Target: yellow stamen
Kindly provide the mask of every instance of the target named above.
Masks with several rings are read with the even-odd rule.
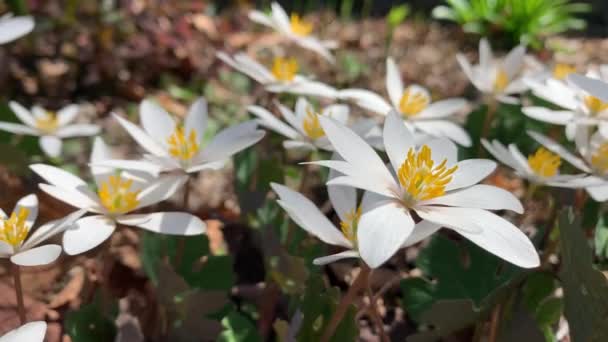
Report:
[[[560,80],[565,80],[569,75],[575,73],[577,69],[573,66],[568,64],[560,63],[556,63],[553,69],[553,73],[552,73],[554,78]]]
[[[398,171],[398,178],[402,187],[407,193],[405,201],[412,204],[418,201],[425,200],[441,196],[445,193],[445,187],[452,180],[452,176],[458,167],[447,168],[447,158],[442,161],[439,165],[435,166],[431,156],[432,151],[427,145],[423,145],[419,151],[415,152],[413,148],[409,149],[406,159],[400,167]]]
[[[509,84],[509,78],[506,72],[501,68],[499,68],[496,73],[493,86],[494,92],[498,93],[502,92],[506,89]]]
[[[357,232],[358,222],[361,216],[362,212],[361,207],[352,210],[345,214],[346,217],[345,220],[340,222],[340,226],[341,230],[344,235],[353,245],[357,245]]]
[[[588,95],[589,96],[585,96],[584,101],[585,105],[592,114],[597,114],[604,111],[608,109],[608,103],[604,102],[600,99],[594,96]]]
[[[55,131],[58,127],[59,125],[57,115],[53,112],[46,111],[44,115],[35,119],[35,123],[37,128],[42,131],[47,133],[51,133]]]
[[[313,26],[309,21],[304,20],[297,14],[291,14],[290,19],[290,24],[292,33],[299,36],[306,36],[310,34],[312,32]]]
[[[30,227],[27,226],[26,221],[28,216],[30,212],[27,208],[20,208],[18,213],[13,212],[9,218],[5,220],[0,220],[0,241],[4,241],[14,247],[20,246],[27,236],[29,232]]]
[[[399,102],[399,109],[401,114],[407,117],[415,116],[426,108],[430,102],[430,98],[429,95],[422,91],[416,91],[411,87],[407,87],[404,92]]]
[[[303,129],[306,135],[310,138],[314,140],[325,136],[325,133],[319,122],[318,114],[314,112],[311,108],[306,108],[306,116],[303,121]]]
[[[556,175],[561,164],[561,159],[558,155],[553,153],[542,147],[540,147],[536,152],[528,157],[528,164],[535,174],[544,178],[552,177]]]
[[[608,143],[602,143],[599,147],[592,155],[591,159],[591,163],[594,169],[599,171],[604,174],[608,172]]]
[[[167,140],[169,147],[169,151],[170,155],[183,161],[187,161],[192,159],[199,152],[200,146],[197,137],[196,130],[191,129],[187,136],[184,127],[180,125],[178,125],[173,133],[169,137]]]
[[[279,81],[286,82],[290,82],[294,79],[297,72],[299,68],[297,61],[293,58],[284,58],[278,57],[273,60],[273,64],[271,72],[275,78]]]
[[[101,184],[98,193],[102,204],[110,213],[117,214],[123,214],[134,210],[139,203],[137,197],[140,191],[131,191],[131,187],[134,180],[124,179],[117,175],[113,175],[109,177],[108,181]]]

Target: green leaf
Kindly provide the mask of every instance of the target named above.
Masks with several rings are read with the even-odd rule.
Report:
[[[406,18],[410,12],[410,7],[406,4],[401,4],[403,5],[394,6],[389,12],[387,16],[387,22],[390,28],[393,29],[402,23]]]
[[[602,215],[597,222],[595,229],[595,238],[594,236],[595,252],[596,256],[601,259],[604,260],[608,259],[608,228],[605,215]]]
[[[262,338],[258,333],[256,328],[252,322],[241,314],[235,311],[231,311],[221,322],[225,329],[218,338],[217,342],[261,342]]]
[[[604,341],[608,333],[608,325],[606,325],[606,317],[608,317],[608,283],[605,276],[599,271],[595,269],[592,263],[592,252],[581,228],[580,218],[573,219],[571,210],[563,210],[559,216],[560,243],[562,254],[562,262],[559,275],[564,291],[564,313],[569,323],[571,340],[577,342]]]
[[[73,342],[98,342],[113,341],[116,333],[116,328],[113,320],[102,314],[102,309],[99,303],[101,299],[96,296],[96,300],[92,303],[83,306],[77,310],[71,311],[66,314],[65,323],[64,323],[66,332],[71,338]]]
[[[558,322],[563,310],[563,302],[562,298],[553,297],[548,299],[540,304],[535,314],[535,318],[540,326],[549,326],[554,324]]]

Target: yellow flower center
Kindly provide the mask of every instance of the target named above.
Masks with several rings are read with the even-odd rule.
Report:
[[[508,76],[504,69],[500,68],[499,68],[496,73],[493,86],[494,92],[499,93],[504,91],[507,87],[510,81]]]
[[[599,171],[604,174],[604,173],[608,172],[608,143],[603,143],[592,155],[591,159],[591,163],[594,169]]]
[[[458,168],[456,165],[448,169],[446,165],[448,159],[444,159],[440,164],[435,166],[431,156],[432,151],[427,145],[423,145],[419,151],[415,152],[413,148],[409,149],[406,159],[400,167],[398,171],[398,178],[402,187],[407,193],[405,200],[409,205],[421,200],[426,200],[444,195],[446,186],[452,179],[452,175]]]
[[[35,123],[37,128],[42,131],[47,133],[51,133],[55,131],[58,127],[59,126],[57,116],[54,112],[51,112],[47,111],[44,115],[35,119]]]
[[[303,121],[303,129],[306,135],[310,138],[314,140],[325,136],[325,133],[319,122],[318,114],[308,107],[306,111],[306,116]]]
[[[429,95],[422,91],[416,91],[411,87],[407,87],[404,92],[399,102],[399,109],[402,115],[406,117],[411,117],[416,115],[425,109],[429,105],[430,101]]]
[[[358,222],[361,216],[362,212],[361,207],[352,210],[348,212],[345,216],[346,216],[345,220],[340,222],[340,226],[341,230],[344,235],[353,245],[357,245],[357,232]]]
[[[178,125],[173,133],[171,134],[167,140],[169,147],[169,153],[174,157],[183,161],[187,161],[192,159],[199,152],[200,146],[197,137],[196,131],[192,129],[190,131],[187,135],[183,126]]]
[[[290,19],[290,24],[292,33],[299,36],[306,36],[310,34],[312,32],[313,26],[309,21],[304,20],[297,14],[291,14]]]
[[[273,60],[271,72],[274,77],[279,81],[286,82],[290,82],[294,79],[297,72],[299,68],[297,61],[293,58],[284,58],[278,57]]]
[[[14,247],[20,246],[27,236],[29,232],[30,227],[27,226],[26,221],[29,214],[29,210],[25,208],[20,208],[18,213],[13,212],[9,218],[4,220],[0,220],[0,240],[5,242],[9,244]]]
[[[140,191],[131,191],[133,180],[124,179],[118,175],[114,175],[109,177],[108,181],[101,184],[101,186],[98,192],[102,205],[111,213],[116,214],[123,214],[134,210],[139,203],[137,197]]]
[[[556,175],[561,164],[561,158],[557,155],[553,153],[542,147],[533,154],[528,157],[528,163],[533,172],[538,175],[544,178],[552,177]]]
[[[595,96],[594,96],[589,95],[585,96],[584,101],[585,105],[592,114],[597,114],[603,111],[608,109],[608,103],[604,102]]]
[[[576,68],[574,66],[567,64],[562,63],[558,63],[554,66],[553,70],[553,74],[552,72],[554,78],[560,80],[565,80],[569,75],[574,73],[576,72]]]

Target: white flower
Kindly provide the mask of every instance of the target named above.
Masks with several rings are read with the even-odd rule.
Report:
[[[228,128],[218,133],[206,146],[202,145],[208,119],[207,112],[207,103],[203,98],[199,98],[192,105],[183,123],[175,121],[166,111],[156,104],[148,100],[141,101],[140,110],[140,119],[142,128],[117,115],[113,115],[121,125],[146,152],[142,161],[119,160],[107,158],[107,160],[99,159],[95,165],[146,172],[155,174],[164,173],[161,178],[175,185],[173,189],[177,191],[188,179],[188,174],[207,169],[218,169],[224,166],[225,162],[233,155],[251,146],[260,140],[265,135],[264,131],[257,129],[257,124],[253,121],[245,122]]]
[[[606,67],[603,66],[601,74],[601,79],[594,78],[575,74],[567,76],[569,81],[570,81],[585,91],[589,93],[589,95],[596,97],[604,103],[608,103],[608,84],[605,80],[607,77]]]
[[[520,45],[511,50],[505,58],[501,61],[494,58],[490,45],[486,39],[482,38],[479,44],[479,65],[471,65],[465,56],[459,53],[457,56],[457,60],[464,72],[471,82],[480,92],[494,96],[501,102],[510,103],[517,103],[520,101],[512,95],[525,91],[527,87],[522,78],[520,77],[523,69],[525,52],[525,47]]]
[[[521,213],[523,209],[522,205],[511,193],[493,186],[476,184],[495,170],[496,165],[493,161],[481,159],[457,161],[457,148],[451,141],[444,138],[430,140],[419,149],[414,145],[412,133],[403,125],[398,113],[390,112],[385,121],[383,135],[384,143],[390,162],[389,168],[369,145],[353,132],[330,118],[320,117],[321,124],[334,148],[345,161],[321,161],[313,163],[332,168],[344,175],[330,180],[328,186],[339,185],[359,188],[367,191],[366,196],[373,196],[364,202],[370,204],[362,208],[362,215],[358,225],[357,238],[360,255],[370,267],[378,267],[394,254],[412,234],[427,236],[442,226],[454,230],[481,247],[498,256],[521,267],[535,267],[539,265],[539,258],[530,240],[513,224],[489,211],[506,209]],[[429,222],[422,231],[415,231],[414,216]]]
[[[590,127],[597,126],[605,136],[608,136],[608,103],[595,96],[588,93],[569,81],[550,78],[542,82],[529,81],[528,83],[533,94],[562,108],[555,110],[538,106],[533,106],[522,108],[523,113],[530,117],[540,121],[566,126],[566,135],[569,140],[573,140],[577,129],[585,126]],[[590,71],[587,75],[598,79],[602,74]]]
[[[319,121],[319,115],[333,118],[339,122],[346,125],[349,118],[349,110],[348,106],[341,104],[335,104],[327,106],[319,114],[314,108],[305,98],[301,97],[296,100],[295,112],[286,107],[280,103],[276,102],[276,106],[284,119],[287,123],[285,123],[274,116],[271,112],[260,106],[251,106],[247,107],[248,111],[258,117],[257,121],[260,125],[272,130],[289,139],[282,143],[286,149],[292,149],[313,150],[320,149],[334,151],[322,128]],[[353,125],[352,129],[356,131],[359,135],[364,136],[372,131],[375,126],[374,120],[361,120]]]
[[[16,102],[12,101],[9,104],[11,109],[23,124],[18,124],[6,122],[0,122],[0,130],[4,130],[12,133],[39,136],[39,143],[41,148],[45,154],[51,157],[57,157],[61,154],[62,141],[61,139],[65,138],[89,136],[97,135],[100,130],[99,126],[92,124],[70,124],[76,118],[79,109],[77,105],[69,105],[63,108],[56,113],[49,111],[37,106],[32,107],[31,112]]]
[[[83,211],[78,211],[71,214],[62,219],[49,222],[34,230],[32,229],[38,215],[38,200],[36,196],[32,194],[24,197],[18,201],[11,215],[7,216],[4,211],[0,208],[0,258],[10,258],[12,263],[22,266],[36,266],[49,264],[56,260],[61,253],[61,246],[53,244],[49,244],[37,247],[41,243],[70,227],[79,218],[86,213]]]
[[[92,166],[91,171],[97,186],[97,191],[92,191],[84,180],[59,168],[42,164],[34,164],[29,167],[50,184],[39,184],[40,189],[52,196],[70,205],[97,214],[79,219],[72,228],[65,232],[63,238],[63,247],[67,254],[72,255],[83,253],[101,244],[114,232],[117,224],[138,227],[156,233],[187,236],[205,233],[205,224],[197,217],[187,213],[177,212],[159,212],[147,214],[128,214],[134,211],[157,203],[165,199],[175,192],[175,187],[180,186],[171,178],[161,178],[150,182],[150,175],[124,172],[117,173],[113,168]],[[98,160],[106,160],[111,158],[109,149],[99,137],[95,141],[91,159],[92,165],[96,165]]]
[[[34,19],[30,16],[21,16],[13,17],[12,13],[9,13],[0,17],[0,45],[10,42],[23,36],[29,33],[33,30],[34,26]]]
[[[546,148],[559,156],[581,171],[593,175],[590,177],[585,177],[586,181],[594,184],[584,188],[595,201],[602,202],[608,200],[608,141],[598,133],[594,133],[590,138],[587,130],[579,130],[575,142],[578,156],[572,153],[566,148],[555,141],[537,132],[527,131],[530,136]]]
[[[43,342],[46,332],[47,326],[46,322],[42,321],[36,321],[27,323],[15,329],[10,331],[1,337],[0,338],[0,342]]]
[[[467,104],[466,100],[461,98],[455,98],[437,101],[433,103],[429,91],[423,87],[415,84],[404,87],[398,68],[393,59],[389,57],[386,62],[386,88],[389,96],[390,102],[376,93],[362,89],[346,89],[339,92],[338,97],[354,101],[357,105],[381,115],[387,115],[392,109],[401,115],[406,125],[416,133],[422,133],[427,136],[440,137],[446,137],[463,146],[471,146],[471,140],[468,134],[462,127],[446,118],[464,109]]]
[[[542,147],[537,150],[526,158],[515,144],[509,144],[507,148],[497,140],[493,140],[491,143],[484,139],[481,141],[486,150],[492,154],[497,160],[513,169],[521,177],[526,179],[535,184],[557,187],[576,188],[583,187],[589,180],[584,174],[570,175],[564,175],[560,174],[559,169],[561,162],[561,157]]]
[[[275,93],[289,93],[299,95],[304,95],[330,98],[334,98],[337,94],[336,89],[319,81],[315,81],[308,77],[298,74],[299,68],[298,62],[293,58],[275,57],[270,69],[259,63],[244,53],[238,53],[232,56],[222,52],[218,52],[217,57],[236,70],[245,74],[264,86],[267,91]]]
[[[294,43],[304,48],[319,54],[329,62],[333,64],[335,60],[329,49],[334,49],[338,46],[336,41],[321,40],[311,35],[313,28],[312,23],[302,19],[299,15],[292,13],[290,17],[281,6],[276,2],[271,3],[271,14],[267,15],[262,12],[255,10],[249,12],[249,18],[253,21],[273,29]]]

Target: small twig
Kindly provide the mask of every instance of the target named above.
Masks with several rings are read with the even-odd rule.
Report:
[[[490,324],[489,338],[488,342],[497,342],[500,321],[501,311],[502,306],[499,302],[494,309],[492,313]]]
[[[26,314],[23,296],[20,267],[16,264],[12,264],[15,290],[17,302],[17,306],[19,318],[22,325],[26,323],[27,319],[26,318]]]
[[[382,342],[390,342],[390,340],[386,333],[384,329],[384,324],[380,315],[377,310],[376,300],[377,298],[373,293],[370,287],[368,281],[367,292],[370,302],[368,311],[377,328],[379,334]]]

